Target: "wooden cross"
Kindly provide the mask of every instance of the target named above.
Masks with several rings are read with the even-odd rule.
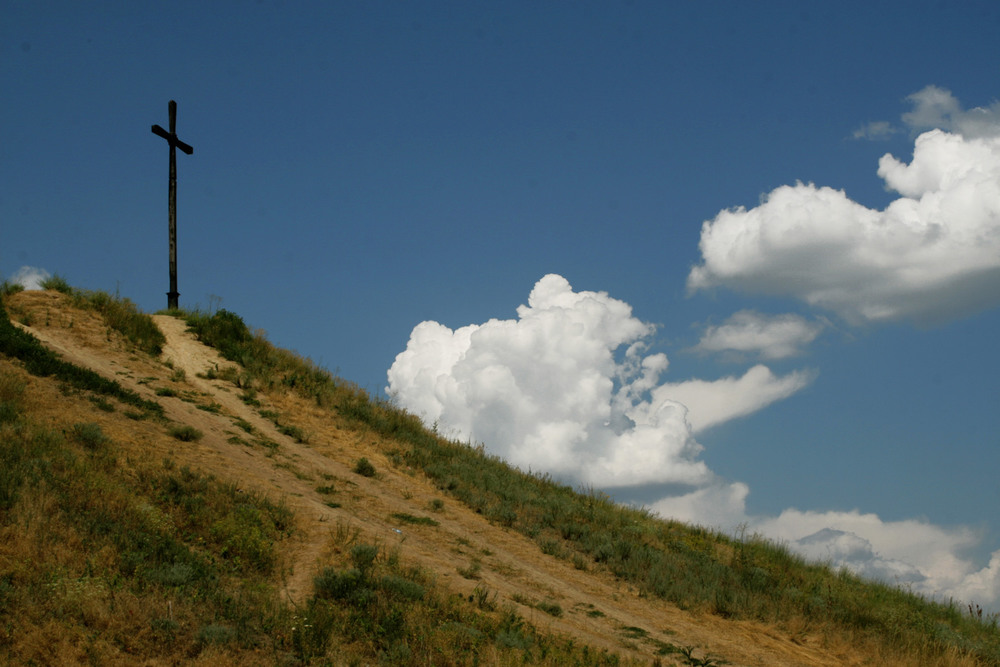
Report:
[[[158,125],[152,125],[152,132],[168,141],[169,147],[169,182],[168,205],[169,227],[169,256],[170,290],[167,294],[168,298],[168,309],[178,309],[176,249],[176,147],[190,156],[193,152],[193,147],[179,140],[176,134],[176,102],[172,100],[168,102],[169,122],[169,133]]]

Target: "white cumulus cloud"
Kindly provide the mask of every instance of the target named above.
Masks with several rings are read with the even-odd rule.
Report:
[[[698,343],[693,349],[700,352],[731,352],[757,354],[764,359],[776,360],[794,356],[802,353],[802,348],[810,343],[817,337],[824,327],[822,323],[792,314],[769,316],[750,310],[743,310],[734,314],[721,325],[707,327]]]
[[[995,108],[962,112],[948,92],[931,87],[911,97],[916,107],[906,121],[916,127],[935,121],[952,131],[936,129],[918,135],[909,165],[887,153],[879,160],[878,175],[900,196],[883,210],[870,209],[849,199],[843,191],[801,183],[776,188],[755,207],[724,210],[702,226],[700,246],[703,261],[689,272],[688,287],[692,291],[720,286],[755,293],[790,296],[831,311],[854,323],[908,319],[932,323],[962,316],[1000,304],[1000,115]]]
[[[10,278],[11,283],[20,285],[26,290],[39,290],[43,289],[40,284],[52,276],[46,270],[39,268],[27,266],[21,266]]]
[[[550,274],[539,280],[514,320],[494,320],[453,330],[436,322],[423,322],[413,329],[406,350],[398,355],[388,373],[387,392],[397,403],[447,434],[476,441],[519,467],[540,470],[581,483],[607,487],[657,483],[704,484],[714,476],[698,457],[702,449],[692,435],[692,424],[711,424],[748,413],[787,396],[804,384],[801,374],[777,377],[760,365],[741,378],[671,385],[659,382],[669,363],[665,354],[646,354],[647,343],[656,328],[633,317],[631,306],[602,292],[575,291],[563,277]]]

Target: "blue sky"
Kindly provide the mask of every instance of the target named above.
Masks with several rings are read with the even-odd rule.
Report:
[[[803,551],[930,592],[963,596],[1000,607],[1000,367],[995,342],[1000,322],[1000,221],[995,194],[1000,10],[992,3],[604,2],[96,3],[1,1],[0,6],[0,124],[0,278],[57,272],[77,287],[117,291],[151,312],[165,307],[167,287],[166,144],[148,128],[167,124],[167,100],[178,102],[178,136],[195,150],[178,156],[178,244],[180,305],[233,309],[277,344],[296,350],[375,393],[389,393],[409,408],[524,465],[613,489],[617,497],[728,530],[743,522]]]

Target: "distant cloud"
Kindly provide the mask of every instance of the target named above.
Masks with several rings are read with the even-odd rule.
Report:
[[[856,139],[877,140],[886,140],[900,131],[888,121],[876,121],[864,124],[852,133],[852,138]]]
[[[52,276],[46,270],[39,268],[27,266],[22,266],[10,277],[10,282],[21,285],[26,290],[39,290],[43,289],[40,284]]]
[[[812,342],[824,328],[823,323],[792,314],[772,316],[762,314],[752,310],[743,310],[734,314],[721,325],[707,327],[697,345],[692,350],[699,352],[732,352],[756,355],[767,360],[783,359],[801,354],[803,347]]]
[[[739,526],[788,546],[790,550],[810,560],[848,569],[856,574],[895,585],[904,584],[914,591],[943,600],[951,598],[979,604],[1000,611],[1000,551],[994,552],[986,566],[979,566],[963,555],[980,542],[979,533],[967,527],[944,528],[921,520],[886,521],[874,514],[857,512],[806,512],[790,508],[777,516],[756,516],[746,513],[745,502],[750,490],[744,483],[717,481],[684,495],[665,498],[651,504],[650,508],[665,517],[724,530],[732,530]]]
[[[835,312],[851,323],[903,320],[932,323],[961,317],[1000,304],[1000,117],[996,107],[963,112],[948,92],[930,87],[910,97],[916,108],[905,119],[914,127],[937,121],[953,131],[934,129],[917,136],[912,161],[907,165],[888,153],[879,160],[878,174],[889,188],[902,195],[883,210],[869,209],[849,199],[843,191],[803,183],[775,188],[757,207],[725,210],[703,224],[700,245],[703,262],[692,269],[687,280],[690,292],[719,286],[752,293],[797,297],[809,304]]]
[[[435,322],[423,322],[412,331],[406,350],[398,355],[388,373],[388,394],[404,407],[448,434],[483,442],[490,451],[523,468],[542,470],[582,483],[603,486],[626,486],[651,483],[705,484],[713,475],[698,457],[702,449],[692,436],[692,424],[710,424],[747,414],[792,394],[803,385],[803,377],[794,373],[781,379],[760,365],[741,378],[671,385],[659,382],[669,363],[664,354],[645,354],[646,345],[655,328],[635,318],[629,305],[602,292],[575,292],[563,277],[549,274],[538,281],[515,320],[494,320],[453,330]]]
[[[988,107],[977,107],[970,110],[963,110],[960,103],[949,90],[930,85],[906,98],[914,105],[913,110],[903,115],[903,122],[914,131],[938,129],[959,134],[968,139],[988,137],[996,137],[1000,126],[1000,101],[995,101]]]

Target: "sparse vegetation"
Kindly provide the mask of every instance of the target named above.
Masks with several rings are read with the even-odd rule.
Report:
[[[401,513],[397,512],[390,515],[394,518],[404,523],[416,525],[438,526],[439,522],[429,517],[416,516],[408,513]]]
[[[162,415],[162,407],[157,403],[143,399],[134,392],[123,388],[119,383],[105,378],[91,371],[63,361],[54,353],[40,344],[36,338],[12,325],[6,312],[4,305],[0,302],[0,354],[21,361],[29,373],[42,377],[54,377],[77,389],[84,390],[115,398],[123,403],[136,407],[153,414]]]

